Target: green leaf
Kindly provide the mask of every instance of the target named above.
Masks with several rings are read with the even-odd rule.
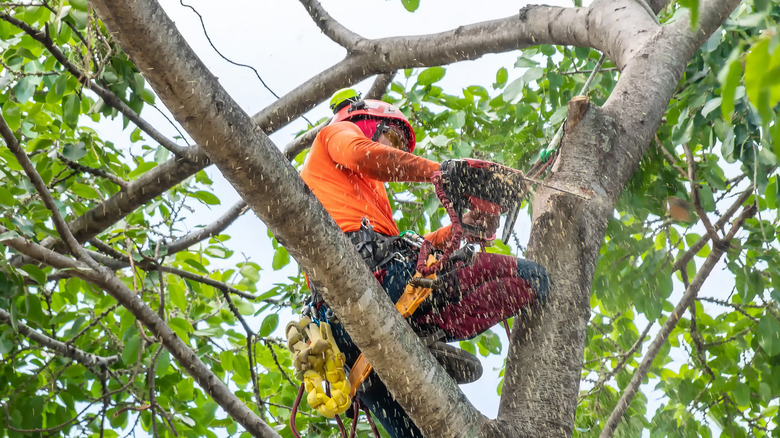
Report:
[[[780,200],[780,179],[776,176],[770,179],[765,191],[764,195],[766,203],[768,208],[773,209],[777,209],[780,204],[778,201]],[[2,202],[1,198],[0,202]]]
[[[186,292],[185,288],[179,285],[175,285],[171,284],[168,289],[169,295],[171,301],[175,306],[181,310],[186,310],[187,306]]]
[[[736,49],[730,58],[732,60],[724,70],[726,73],[724,77],[719,77],[723,85],[721,90],[722,102],[721,108],[723,120],[732,121],[732,113],[735,107],[735,97],[736,89],[739,84],[741,76],[741,64],[738,55],[738,49]]]
[[[9,190],[1,186],[0,187],[0,204],[2,204],[8,206],[12,206],[16,204],[16,200]]]
[[[12,101],[8,101],[3,107],[2,112],[3,117],[11,130],[15,131],[21,128],[21,111],[18,105]]]
[[[272,264],[272,268],[275,270],[283,269],[282,268],[290,263],[290,257],[288,251],[282,246],[281,246],[275,250],[273,259]]]
[[[780,354],[780,322],[771,315],[764,315],[760,320],[758,326],[758,342],[762,349],[770,356],[774,356]]]
[[[517,59],[517,60],[514,65],[517,68],[528,68],[538,66],[538,62],[534,60],[522,56]]]
[[[80,113],[80,104],[79,100],[76,95],[70,95],[65,98],[62,106],[63,112],[63,118],[64,122],[72,128],[76,127]]]
[[[745,64],[745,77],[744,77],[746,92],[750,101],[759,111],[764,122],[768,123],[772,118],[772,109],[780,100],[780,82],[777,81],[777,77],[780,73],[780,50],[775,49],[774,53],[770,53],[770,42],[771,38],[768,36],[761,39],[751,48],[746,57]]]
[[[266,316],[261,324],[258,334],[259,337],[263,338],[269,336],[278,326],[279,318],[278,314],[273,313]]]
[[[135,364],[138,359],[138,354],[140,346],[140,338],[138,334],[135,334],[126,341],[123,350],[122,354],[122,358],[123,362],[127,365]]]
[[[521,94],[525,85],[523,78],[518,78],[509,84],[504,90],[502,94],[503,98],[506,102],[510,102],[514,100],[517,96]]]
[[[494,84],[494,88],[499,88],[503,86],[507,82],[508,78],[508,72],[506,68],[502,67],[497,71],[496,76],[496,83]]]
[[[87,11],[88,4],[87,0],[69,0],[69,4],[75,9],[83,11]]]
[[[190,195],[208,205],[219,205],[221,202],[217,196],[210,192],[201,190],[193,193]]]
[[[194,331],[193,326],[187,320],[178,317],[174,317],[169,320],[169,326],[185,343],[189,344],[189,339],[188,335]]]
[[[210,272],[201,263],[193,259],[187,259],[183,262],[194,268],[199,272],[204,273],[202,274],[207,274]]]
[[[35,77],[27,76],[20,80],[18,84],[13,89],[16,100],[20,103],[25,103],[33,96],[38,84]]]
[[[419,7],[420,0],[401,0],[402,3],[404,7],[407,11],[412,12],[416,11]]]
[[[36,266],[29,264],[28,265],[24,265],[21,269],[26,272],[29,276],[31,278],[35,281],[40,285],[45,285],[47,277],[46,273]]]
[[[544,70],[540,67],[532,67],[527,70],[523,76],[523,80],[528,83],[541,79],[544,75]]]
[[[734,400],[739,408],[749,407],[751,390],[749,384],[741,382],[736,384],[736,386],[733,392]]]
[[[445,76],[446,70],[442,67],[436,66],[438,67],[431,67],[424,70],[420,73],[417,80],[417,84],[424,86],[430,85],[440,80]]]
[[[86,156],[87,151],[86,146],[84,142],[78,141],[80,142],[66,144],[63,149],[62,155],[66,158],[72,161],[77,161]]]
[[[451,114],[448,119],[448,123],[452,126],[452,128],[457,130],[462,128],[465,124],[466,120],[466,115],[464,111],[459,111]]]
[[[101,199],[99,192],[93,187],[78,183],[74,183],[70,188],[73,193],[78,196],[83,198],[90,199]]]
[[[721,106],[723,99],[722,97],[716,97],[707,101],[702,108],[701,112],[702,116],[706,117],[710,113]]]

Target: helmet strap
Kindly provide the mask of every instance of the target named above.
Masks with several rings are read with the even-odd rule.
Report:
[[[382,119],[377,125],[377,128],[372,137],[372,141],[376,142],[383,133],[385,129],[386,129],[388,124],[386,119]]]

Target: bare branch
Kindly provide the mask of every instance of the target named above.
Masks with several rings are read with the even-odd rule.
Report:
[[[318,0],[300,0],[301,4],[305,7],[307,11],[315,23],[322,31],[326,36],[349,51],[353,50],[358,42],[364,38],[351,31],[330,16],[322,6]]]
[[[393,79],[395,75],[395,72],[390,73],[378,74],[370,89],[366,94],[365,99],[371,99],[380,100],[384,95],[387,91],[387,87],[391,84]]]
[[[97,169],[82,165],[67,158],[60,153],[57,154],[58,159],[71,168],[78,171],[90,174],[107,179],[125,190],[128,186],[128,182],[102,169]]]
[[[98,239],[91,239],[90,243],[101,251],[109,255],[115,262],[110,259],[100,259],[97,254],[89,252],[92,258],[114,270],[117,270],[128,267],[136,267],[148,272],[157,270],[168,273],[214,287],[216,289],[224,293],[230,293],[251,300],[258,300],[257,296],[235,288],[223,282],[218,281],[205,276],[181,269],[156,264],[151,260],[145,260],[140,263],[134,263],[130,257],[106,244]],[[279,305],[278,300],[267,299],[262,301],[274,305]],[[57,278],[56,274],[49,277],[52,279]]]
[[[239,201],[230,208],[225,214],[209,225],[180,238],[166,246],[167,254],[173,254],[188,248],[196,243],[219,234],[230,225],[239,217],[246,212],[249,208],[244,201]]]
[[[606,423],[599,438],[608,438],[612,436],[640,385],[650,368],[656,356],[681,317],[695,299],[702,285],[725,251],[727,245],[716,245],[689,286],[678,304],[666,320],[650,346],[642,362],[636,370],[632,378]],[[723,242],[727,243],[731,241],[737,232],[743,226],[744,221],[755,214],[755,207],[751,205],[745,208],[740,216],[736,220],[728,234],[723,238]]]
[[[714,244],[719,244],[720,238],[709,219],[701,204],[701,200],[697,181],[696,177],[694,157],[690,148],[686,143],[683,146],[688,164],[688,169],[687,176],[691,186],[691,195],[693,203],[697,213]]]
[[[97,367],[111,365],[120,359],[122,355],[117,355],[105,357],[86,352],[76,348],[71,345],[59,341],[43,334],[33,329],[21,322],[17,321],[16,325],[18,333],[37,343],[53,350],[60,355],[71,359],[82,364],[87,367]],[[13,327],[11,314],[4,309],[0,309],[0,322]]]
[[[697,240],[682,257],[676,261],[672,268],[672,272],[679,270],[684,270],[689,261],[709,242],[710,237],[709,232]],[[731,217],[753,193],[749,190],[743,193],[721,217],[716,223],[714,227],[721,230]]]

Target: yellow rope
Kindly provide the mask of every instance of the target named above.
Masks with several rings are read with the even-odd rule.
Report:
[[[346,411],[351,404],[350,387],[344,370],[345,358],[338,348],[333,337],[330,325],[325,322],[315,323],[307,316],[296,322],[290,322],[286,328],[288,348],[293,354],[293,364],[297,371],[296,376],[304,381],[309,406],[315,409],[325,417],[332,418]],[[325,390],[325,382],[329,383],[332,389],[329,397]]]

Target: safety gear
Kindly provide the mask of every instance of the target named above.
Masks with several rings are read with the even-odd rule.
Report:
[[[436,162],[374,142],[367,138],[356,124],[341,122],[323,128],[315,140],[301,173],[302,178],[344,232],[358,231],[363,217],[368,217],[377,232],[387,235],[397,235],[398,231],[383,181],[428,181],[439,166]]]
[[[345,361],[344,355],[340,351],[333,337],[330,325],[326,322],[315,323],[309,317],[304,317],[297,322],[289,322],[286,328],[287,345],[293,356],[293,364],[297,371],[296,376],[304,381],[305,388],[308,393],[307,398],[310,407],[317,410],[321,415],[331,418],[346,411],[351,406],[350,390],[344,369]],[[331,392],[329,397],[326,393],[324,387],[325,381],[331,385]]]
[[[329,105],[330,109],[334,114],[338,112],[343,107],[350,104],[361,100],[361,94],[357,91],[353,89],[349,88],[344,88],[335,92],[331,98]]]
[[[391,146],[397,149],[404,151],[408,150],[407,142],[405,136],[397,130],[395,129],[393,125],[389,125],[380,130],[380,138],[383,137],[388,140]]]
[[[394,122],[398,123],[405,133],[407,138],[408,148],[407,152],[412,152],[416,144],[416,139],[414,131],[406,116],[396,107],[388,103],[377,100],[368,99],[350,103],[344,106],[335,113],[331,121],[331,125],[343,121],[354,121],[366,119],[376,119],[380,124],[382,120],[386,119],[390,122]]]

